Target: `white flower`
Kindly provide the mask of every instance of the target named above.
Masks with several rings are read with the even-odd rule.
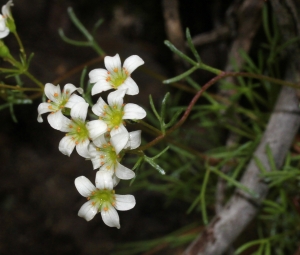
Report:
[[[70,156],[75,147],[79,155],[86,158],[90,158],[89,157],[88,147],[90,143],[89,123],[85,121],[89,105],[85,102],[80,102],[72,107],[70,114],[72,119],[68,119],[68,118],[62,115],[62,120],[61,127],[60,131],[67,132],[66,136],[60,141],[59,146],[59,150],[64,154]],[[106,132],[106,125],[99,123],[98,132],[102,134]]]
[[[78,213],[78,216],[82,217],[89,222],[100,211],[102,218],[104,222],[107,226],[120,228],[119,216],[116,209],[121,211],[130,210],[135,206],[136,202],[134,196],[130,195],[117,195],[113,189],[113,181],[111,175],[104,171],[98,171],[96,175],[96,188],[90,181],[90,180],[83,176],[77,177],[75,180],[75,185],[78,191],[82,196],[87,197],[88,201],[84,204],[83,204]]]
[[[122,69],[120,57],[117,53],[114,57],[105,56],[104,63],[107,70],[101,68],[92,70],[89,74],[90,82],[95,83],[92,89],[92,95],[111,89],[127,89],[126,94],[131,95],[135,95],[139,93],[139,89],[137,85],[134,80],[130,77],[131,73],[138,67],[145,63],[138,55],[133,55],[127,58],[124,63]]]
[[[135,149],[140,145],[141,141],[140,131],[130,132],[132,133],[125,132],[119,133],[109,139],[107,136],[103,135],[92,144],[90,144],[89,149],[90,156],[94,169],[101,168],[99,170],[109,172],[113,176],[115,175],[117,178],[126,180],[131,179],[135,176],[135,173],[130,169],[126,167],[119,163],[121,159],[120,153],[124,148],[129,149]]]
[[[2,16],[0,13],[0,39],[5,37],[9,34],[10,30],[7,26],[7,19],[10,18],[12,19],[10,8],[13,4],[12,1],[9,1],[5,4],[7,5],[2,6]]]
[[[126,104],[123,104],[123,98],[125,94],[125,90],[116,90],[118,91],[111,92],[108,96],[108,106],[104,100],[100,97],[96,104],[92,107],[92,111],[93,111],[95,115],[99,116],[99,120],[95,120],[94,122],[104,121],[107,125],[107,130],[110,131],[111,137],[118,133],[123,132],[125,129],[123,122],[123,120],[128,119],[143,119],[146,115],[146,111],[141,107],[135,104],[130,103]]]
[[[84,91],[80,88],[76,88],[73,84],[67,84],[65,85],[62,93],[59,85],[56,86],[48,82],[45,86],[45,94],[49,99],[47,103],[41,103],[38,107],[38,119],[37,117],[38,122],[43,122],[41,115],[42,114],[47,112],[51,112],[47,118],[50,125],[55,129],[60,130],[61,128],[63,116],[62,109],[66,107],[71,109],[76,103],[81,102],[86,102],[83,98],[75,94],[71,94],[77,90],[81,95]]]

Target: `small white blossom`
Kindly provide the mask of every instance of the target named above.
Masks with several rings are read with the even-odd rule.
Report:
[[[75,180],[75,185],[77,189],[80,194],[89,200],[84,204],[83,204],[78,213],[78,216],[82,217],[89,222],[100,211],[102,218],[104,222],[107,226],[112,227],[120,228],[119,216],[116,209],[123,211],[132,209],[136,203],[134,196],[130,195],[117,195],[113,189],[114,185],[113,180],[110,174],[104,171],[98,171],[96,175],[96,188],[90,181],[90,180],[83,176],[77,177]]]
[[[107,126],[107,131],[110,131],[111,137],[118,133],[122,132],[127,129],[124,126],[123,121],[126,119],[143,119],[146,115],[146,111],[141,107],[133,103],[123,104],[123,98],[125,94],[125,90],[116,90],[118,91],[111,92],[108,96],[108,106],[104,100],[100,97],[96,104],[92,107],[92,111],[93,111],[95,115],[99,116],[99,120],[94,120],[94,122],[105,122]],[[90,138],[94,139],[94,135]]]
[[[105,56],[104,63],[107,70],[101,68],[92,70],[89,74],[90,82],[95,83],[92,89],[92,95],[111,89],[127,89],[126,94],[131,95],[135,95],[139,93],[139,89],[137,85],[134,80],[130,77],[131,73],[138,67],[145,63],[139,56],[135,55],[130,56],[125,60],[122,69],[120,57],[117,53],[114,57]]]
[[[86,102],[83,98],[75,94],[71,94],[77,90],[81,95],[84,91],[80,88],[76,88],[73,84],[67,84],[65,85],[62,93],[59,85],[56,86],[48,82],[45,86],[45,94],[49,99],[47,103],[41,103],[38,107],[38,119],[37,117],[38,122],[44,122],[40,114],[51,112],[47,117],[48,121],[52,128],[59,130],[61,129],[62,121],[63,118],[62,109],[66,107],[71,109],[76,103],[81,102]]]
[[[119,163],[121,159],[120,152],[125,148],[130,149],[134,149],[138,147],[141,142],[140,131],[135,132],[130,133],[126,132],[119,133],[109,139],[107,135],[103,135],[93,143],[90,144],[89,149],[90,156],[94,169],[100,168],[101,171],[105,171],[109,172],[112,176],[116,176],[117,178],[126,180],[131,179],[135,176],[135,173],[130,169],[126,167]]]
[[[67,132],[66,136],[60,141],[59,146],[59,150],[64,154],[70,156],[75,147],[79,155],[86,158],[90,158],[89,157],[88,147],[90,143],[89,124],[86,120],[87,113],[89,105],[85,102],[80,102],[73,106],[70,113],[71,120],[64,116],[62,118],[62,122],[60,131]],[[98,132],[102,134],[106,132],[106,125],[99,123]]]

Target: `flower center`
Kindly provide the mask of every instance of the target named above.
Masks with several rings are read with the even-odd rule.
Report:
[[[77,146],[80,142],[84,142],[87,139],[89,139],[89,133],[85,122],[80,119],[73,119],[71,124],[69,126],[70,130],[67,134],[67,135],[72,137],[72,140],[74,140]]]
[[[106,164],[106,170],[114,170],[114,168],[118,161],[120,160],[119,155],[117,155],[113,146],[109,143],[105,144],[103,144],[101,148],[97,147],[97,151],[101,152],[100,153],[100,164],[102,165]]]
[[[116,128],[117,129],[122,124],[124,112],[123,110],[124,108],[123,104],[122,106],[114,105],[112,107],[107,105],[104,112],[103,112],[102,116],[101,116],[98,118],[102,120],[107,124],[109,132],[112,129]]]
[[[49,108],[54,111],[52,112],[57,112],[59,110],[63,109],[68,101],[70,96],[69,91],[68,89],[65,93],[64,91],[60,97],[59,97],[57,93],[54,94],[54,97],[58,100],[55,102],[51,102],[50,100],[48,101],[51,105],[50,104]]]
[[[114,89],[116,89],[125,82],[125,81],[129,75],[128,71],[124,68],[123,68],[120,70],[116,68],[113,72],[114,73],[108,73],[108,75],[106,79],[111,85]]]
[[[90,199],[91,200],[93,205],[98,207],[98,211],[101,211],[102,207],[105,207],[102,209],[107,210],[108,210],[109,205],[114,205],[115,203],[115,191],[113,190],[102,190],[96,189],[88,199]]]

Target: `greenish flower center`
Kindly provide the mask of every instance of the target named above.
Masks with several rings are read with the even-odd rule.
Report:
[[[114,206],[115,204],[115,191],[113,190],[105,190],[107,189],[102,190],[96,189],[89,198],[92,202],[93,205],[98,207],[98,211],[101,211],[102,207],[105,207],[102,209],[107,210],[108,210],[108,207],[110,204]]]
[[[106,80],[110,83],[112,87],[116,89],[125,82],[129,75],[128,71],[124,68],[123,68],[120,70],[116,68],[112,73],[109,73]]]
[[[115,167],[117,163],[120,159],[119,155],[117,155],[113,146],[109,143],[105,144],[103,144],[102,147],[97,147],[97,151],[101,152],[100,153],[100,164],[102,165],[106,164],[106,170],[114,170]]]
[[[68,101],[70,96],[69,92],[67,89],[66,93],[62,93],[60,97],[59,96],[54,94],[54,97],[58,98],[56,102],[50,102],[51,105],[50,108],[51,109],[55,112],[64,108]]]
[[[86,126],[86,123],[80,119],[73,119],[71,123],[72,124],[69,124],[70,131],[67,134],[67,135],[72,137],[76,144],[80,144],[78,143],[83,142],[87,139],[89,139],[89,132]]]
[[[121,106],[116,105],[110,106],[107,105],[103,114],[98,118],[104,121],[107,125],[109,130],[116,128],[119,128],[123,121],[124,110],[124,106],[123,105]]]

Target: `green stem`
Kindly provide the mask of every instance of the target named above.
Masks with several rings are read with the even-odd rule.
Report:
[[[203,63],[199,63],[199,68],[204,70],[208,71],[217,75],[221,75],[219,74],[223,73],[223,71],[212,67],[207,65]]]
[[[231,184],[242,190],[246,192],[255,198],[259,197],[258,196],[258,195],[247,187],[243,185],[239,182],[220,171],[215,168],[211,168],[210,170],[222,178],[226,180]]]
[[[24,88],[17,86],[13,86],[4,84],[0,84],[0,88],[5,88],[14,90],[25,91],[41,91],[41,89],[37,88]]]
[[[139,120],[138,123],[146,127],[155,133],[160,135],[162,134],[161,131],[153,126],[142,120]]]
[[[20,51],[22,55],[24,58],[25,61],[26,59],[26,55],[24,47],[20,38],[17,32],[16,31],[13,33],[14,35],[15,36],[20,48]]]

